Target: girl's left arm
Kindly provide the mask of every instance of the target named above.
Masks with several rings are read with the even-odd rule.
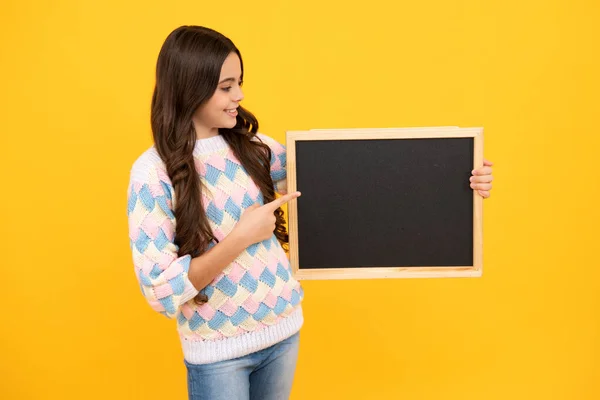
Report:
[[[472,189],[477,191],[484,199],[490,197],[492,188],[492,182],[493,178],[492,173],[492,169],[493,163],[485,159],[484,158],[483,167],[473,170],[470,179],[470,185]]]
[[[271,148],[271,176],[273,180],[275,191],[280,194],[283,195],[287,194],[287,183],[286,160],[286,146],[280,143],[274,139],[266,135],[257,132],[257,136],[266,144]]]

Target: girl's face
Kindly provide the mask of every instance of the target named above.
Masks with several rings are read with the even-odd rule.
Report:
[[[218,86],[212,97],[195,112],[193,119],[196,132],[198,138],[205,138],[218,135],[218,128],[233,128],[236,124],[237,109],[240,101],[244,98],[241,86],[241,70],[240,59],[236,53],[231,53],[226,59],[222,66]]]

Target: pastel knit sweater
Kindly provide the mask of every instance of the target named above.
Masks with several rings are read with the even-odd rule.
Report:
[[[237,358],[268,347],[296,333],[303,324],[301,305],[303,291],[298,281],[294,279],[287,256],[274,234],[270,239],[249,246],[206,287],[201,289],[208,297],[208,302],[199,306],[192,300],[199,292],[187,278],[192,255],[178,255],[178,248],[174,242],[176,221],[174,215],[174,190],[163,163],[154,146],[143,153],[133,164],[128,191],[128,210],[129,234],[135,272],[143,294],[153,309],[176,320],[185,360],[196,365]],[[197,140],[194,151],[195,164],[203,185],[202,202],[214,235],[220,241],[231,232],[246,209],[255,203],[264,204],[262,194],[221,135],[211,138]],[[266,135],[258,134],[257,137],[270,147],[272,152],[271,173],[276,191],[283,194],[286,190],[286,151],[284,146]]]

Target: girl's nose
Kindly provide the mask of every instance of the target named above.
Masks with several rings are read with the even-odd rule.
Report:
[[[236,94],[235,93],[235,98],[238,103],[244,99],[244,96],[242,88],[238,86],[238,90]]]

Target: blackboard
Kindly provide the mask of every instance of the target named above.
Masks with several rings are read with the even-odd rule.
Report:
[[[482,269],[482,200],[469,186],[471,171],[482,164],[483,128],[432,128],[287,131],[287,151],[288,191],[302,191],[302,196],[288,205],[290,241],[290,259],[296,279],[341,279],[364,278],[480,276]]]

